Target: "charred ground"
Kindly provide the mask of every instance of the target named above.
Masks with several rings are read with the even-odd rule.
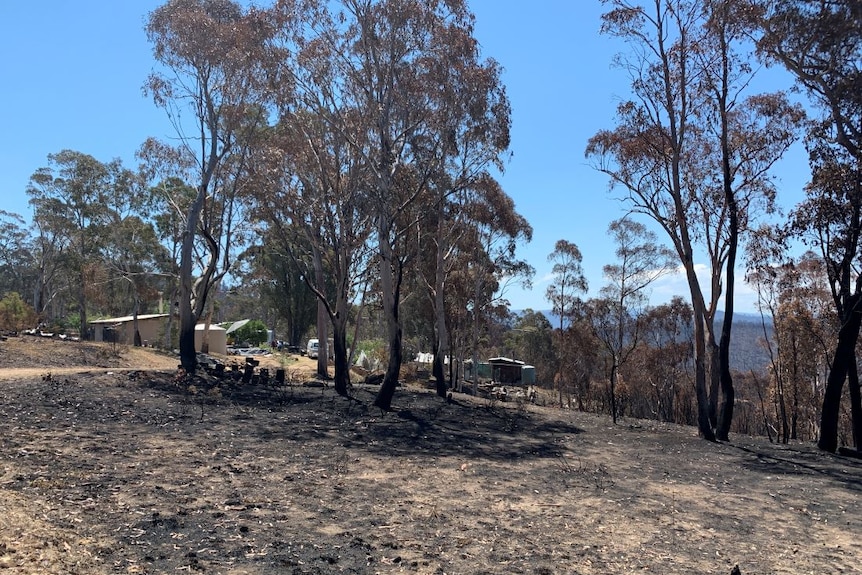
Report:
[[[861,462],[819,453],[812,445],[778,446],[743,436],[723,445],[698,440],[693,429],[636,420],[612,426],[607,418],[520,403],[503,403],[457,395],[447,404],[422,386],[409,384],[397,391],[394,412],[384,414],[372,406],[374,390],[356,386],[350,399],[337,397],[330,388],[304,386],[297,363],[293,385],[247,384],[231,379],[202,378],[190,391],[174,374],[175,357],[84,343],[12,340],[0,343],[0,572],[13,573],[388,573],[706,573],[727,574],[738,563],[743,574],[854,572],[862,555],[858,509],[862,487]]]

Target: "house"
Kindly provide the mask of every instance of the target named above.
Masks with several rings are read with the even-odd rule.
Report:
[[[100,342],[112,342],[125,345],[134,345],[134,316],[129,316],[118,317],[89,321],[94,333],[94,340]],[[140,314],[138,318],[138,329],[143,345],[160,344],[164,339],[164,334],[167,324],[168,314]],[[225,329],[213,324],[209,329],[209,352],[226,355],[227,351],[226,342],[227,338]],[[204,325],[200,324],[195,327],[195,349],[200,352],[202,344]]]
[[[90,321],[89,325],[93,328],[94,340],[98,342],[112,342],[127,345],[134,345],[134,316],[124,316]],[[162,342],[168,314],[140,314],[138,318],[138,329],[143,345],[150,345]]]

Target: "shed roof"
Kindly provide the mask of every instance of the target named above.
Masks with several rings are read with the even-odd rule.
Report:
[[[123,316],[121,317],[110,318],[95,320],[91,320],[89,324],[114,324],[130,322],[134,320],[134,316]],[[141,314],[137,316],[139,321],[144,320],[168,317],[168,314]]]
[[[226,332],[227,330],[224,328],[215,324],[211,324],[209,327],[209,331],[214,332],[222,331]],[[205,324],[198,324],[194,327],[196,331],[202,331],[206,328]]]
[[[521,366],[525,365],[525,362],[505,357],[496,357],[494,358],[489,358],[487,363],[498,365],[502,365]]]

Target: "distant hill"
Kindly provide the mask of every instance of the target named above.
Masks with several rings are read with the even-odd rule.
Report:
[[[757,371],[765,369],[769,363],[769,356],[765,346],[764,325],[760,315],[756,314],[743,314],[735,313],[731,335],[730,358],[731,368],[746,372],[752,370]],[[716,318],[716,337],[720,337],[721,326],[724,318],[723,312],[719,311]],[[773,328],[771,318],[767,318],[765,328],[767,336],[772,340],[773,334]]]
[[[751,370],[758,371],[765,369],[769,363],[769,355],[764,346],[764,325],[760,314],[736,312],[734,316],[734,322],[731,337],[730,360],[732,369],[746,372]],[[549,310],[540,310],[548,319],[552,326],[559,327],[559,317]],[[721,327],[724,317],[724,312],[719,310],[716,315],[715,325],[716,337],[720,336]],[[765,328],[769,338],[773,338],[773,329],[771,318],[766,318]],[[514,313],[522,313],[523,310],[519,310]]]

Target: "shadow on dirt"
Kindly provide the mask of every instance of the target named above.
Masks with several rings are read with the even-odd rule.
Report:
[[[393,411],[385,413],[372,405],[376,388],[356,386],[349,397],[336,396],[331,389],[291,385],[247,384],[230,379],[223,380],[196,378],[198,384],[191,393],[176,381],[157,376],[144,382],[147,387],[169,395],[178,407],[184,405],[189,418],[199,415],[204,423],[208,412],[238,408],[250,418],[255,410],[300,412],[291,417],[292,425],[282,428],[243,426],[247,433],[262,434],[262,439],[288,438],[294,441],[315,441],[327,434],[346,447],[366,449],[370,452],[392,456],[432,457],[455,455],[466,458],[507,461],[540,458],[560,458],[560,440],[583,431],[571,424],[538,416],[524,403],[481,400],[445,400],[432,393],[410,391],[396,395]]]
[[[783,450],[779,453],[768,453],[760,449],[755,449],[741,445],[731,445],[749,456],[742,461],[742,465],[745,469],[755,472],[772,475],[780,474],[787,476],[815,476],[826,477],[852,490],[862,492],[862,461],[855,460],[817,451],[813,447],[805,450],[796,449],[792,450]]]

